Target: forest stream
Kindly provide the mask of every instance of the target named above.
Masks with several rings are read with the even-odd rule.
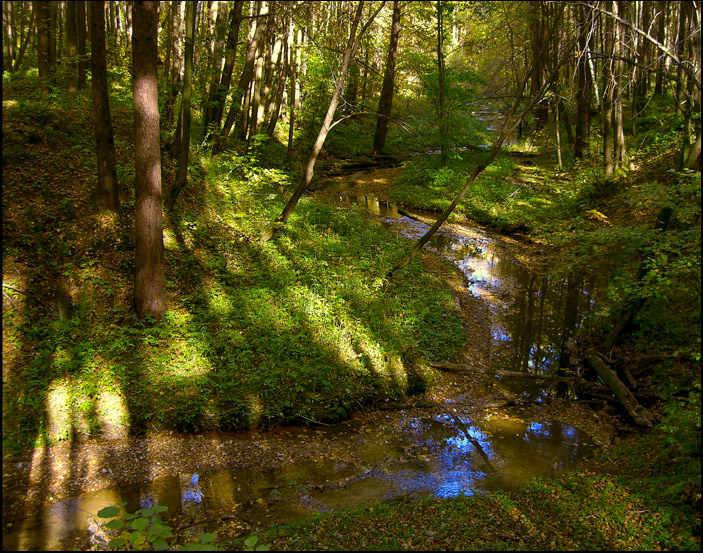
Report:
[[[60,444],[49,451],[37,450],[32,458],[16,458],[3,462],[3,485],[6,499],[3,539],[4,550],[85,548],[94,516],[102,507],[126,500],[129,509],[159,504],[168,506],[169,513],[185,523],[223,516],[245,536],[258,526],[301,519],[318,512],[368,505],[408,495],[445,497],[486,493],[498,488],[512,488],[535,476],[551,476],[574,469],[611,438],[616,428],[611,408],[578,401],[567,389],[559,400],[553,385],[533,379],[502,377],[468,371],[442,373],[440,382],[411,404],[382,403],[375,411],[360,411],[348,421],[332,426],[282,427],[269,431],[183,435],[163,433],[140,438],[102,439],[79,445]],[[457,268],[456,305],[462,312],[467,332],[467,345],[462,363],[471,366],[551,375],[558,365],[564,329],[577,326],[588,314],[594,300],[586,280],[550,278],[538,248],[475,226],[447,225],[426,248],[451,260]],[[378,223],[412,240],[422,235],[431,223],[431,214],[407,214],[386,199],[385,189],[398,168],[377,170],[328,180],[319,195],[323,200],[363,206]]]

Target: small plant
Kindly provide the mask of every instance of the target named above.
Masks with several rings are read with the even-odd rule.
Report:
[[[257,546],[259,539],[256,535],[252,535],[244,541],[244,551],[269,551],[269,544],[261,544]]]
[[[171,527],[164,523],[160,515],[169,509],[165,506],[157,505],[152,508],[139,509],[133,513],[121,512],[127,502],[121,502],[114,506],[109,506],[102,509],[97,513],[98,517],[111,520],[103,526],[118,533],[116,537],[112,538],[107,544],[108,548],[120,550],[148,550],[161,551],[174,548],[176,540]],[[217,549],[212,543],[218,536],[213,533],[205,533],[198,536],[195,542],[184,544],[178,547],[178,551],[213,551]]]

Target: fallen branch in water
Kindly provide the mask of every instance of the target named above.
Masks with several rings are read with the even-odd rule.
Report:
[[[540,375],[531,373],[512,371],[506,371],[494,369],[487,369],[480,367],[454,363],[431,363],[430,367],[441,370],[453,372],[470,371],[502,376],[525,378],[539,380],[552,380],[576,383],[581,380],[573,377],[568,377],[553,375]]]

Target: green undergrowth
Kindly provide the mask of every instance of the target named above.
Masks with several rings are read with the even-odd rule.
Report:
[[[264,246],[257,240],[262,228],[276,218],[295,183],[295,177],[269,161],[285,150],[274,139],[227,151],[215,158],[193,146],[189,182],[172,214],[164,218],[167,300],[166,320],[160,325],[136,320],[131,308],[134,249],[133,153],[128,143],[132,125],[127,107],[117,100],[113,107],[123,214],[120,218],[93,211],[94,155],[91,148],[89,94],[69,102],[54,98],[48,114],[36,98],[11,100],[14,88],[5,90],[3,218],[3,267],[6,298],[4,313],[3,440],[6,452],[90,435],[123,435],[168,428],[184,431],[265,427],[282,422],[307,423],[345,419],[353,409],[425,390],[433,378],[421,359],[452,359],[466,336],[445,277],[417,262],[390,283],[383,276],[405,254],[408,244],[353,212],[302,199],[286,228]],[[59,320],[55,292],[59,280],[68,285],[72,306],[71,320]],[[164,155],[162,169],[165,192],[175,178],[175,164]],[[64,123],[45,127],[46,118]]]

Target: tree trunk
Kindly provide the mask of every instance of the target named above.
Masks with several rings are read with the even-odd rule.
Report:
[[[91,58],[93,114],[97,151],[98,179],[97,192],[97,206],[116,213],[120,211],[114,142],[108,91],[105,33],[104,2],[100,0],[89,3],[90,19]]]
[[[66,72],[66,91],[69,95],[76,92],[77,82],[77,37],[76,14],[76,5],[73,1],[66,4],[66,55],[68,68]]]
[[[574,156],[575,160],[584,160],[588,158],[589,152],[591,99],[592,95],[592,81],[589,74],[589,37],[593,28],[592,11],[582,5],[578,7],[579,13],[579,56],[577,64],[578,81],[576,125],[575,134]]]
[[[86,63],[87,59],[86,48],[87,29],[86,26],[86,2],[83,0],[76,1],[76,17],[78,48],[78,78],[77,87],[78,91],[83,91],[86,87]]]
[[[225,61],[223,68],[219,85],[215,99],[215,104],[213,108],[213,112],[209,120],[214,126],[219,127],[223,114],[225,101],[230,86],[232,74],[236,59],[236,48],[242,16],[243,0],[234,1],[230,15],[230,19],[229,30],[227,38]]]
[[[377,123],[374,139],[373,153],[378,154],[382,154],[384,149],[388,128],[389,121],[392,111],[392,105],[394,93],[395,75],[395,68],[398,49],[398,40],[400,32],[401,6],[399,0],[394,0],[389,47],[386,64],[383,83],[379,101]]]
[[[57,53],[57,27],[58,5],[58,1],[49,1],[49,33],[48,56],[48,70],[49,82],[52,87],[56,86]]]
[[[23,38],[21,37],[19,52],[17,56],[11,71],[16,72],[20,68],[26,49],[29,44],[31,40],[34,29],[36,18],[36,10],[32,8],[30,15],[29,27],[26,34]],[[27,8],[30,9],[31,3],[27,3]]]
[[[134,294],[134,308],[140,319],[150,314],[157,321],[161,321],[165,313],[165,291],[160,148],[157,75],[158,15],[158,1],[134,1],[133,6],[133,18],[134,30],[132,40],[133,63],[135,168],[136,218],[136,248]]]
[[[241,105],[242,97],[249,89],[253,74],[256,58],[256,52],[266,24],[265,19],[257,19],[255,30],[247,51],[245,63],[236,91],[232,100],[232,104],[219,138],[214,145],[212,154],[215,155],[223,150],[228,136],[237,117],[241,109]]]
[[[439,0],[436,3],[437,20],[436,25],[437,43],[436,48],[438,77],[438,113],[440,133],[440,163],[441,167],[446,167],[447,155],[446,149],[447,147],[446,140],[448,132],[445,107],[445,69],[443,47],[443,11],[442,2]]]
[[[214,116],[221,76],[220,74],[225,38],[227,27],[227,3],[221,1],[218,5],[216,28],[216,38],[213,53],[209,91],[203,111],[203,136],[207,135],[207,129]]]
[[[180,152],[179,169],[175,184],[171,190],[166,206],[169,211],[173,210],[176,200],[181,191],[187,183],[187,172],[189,157],[191,125],[192,68],[193,62],[193,46],[195,30],[195,18],[194,14],[197,1],[186,2],[186,11],[185,16],[186,22],[184,78],[182,94],[181,111],[182,132],[180,143]]]
[[[169,5],[169,10],[167,18],[167,29],[166,50],[164,64],[164,79],[167,83],[169,80],[171,69],[171,58],[173,47],[174,23],[175,12],[178,8],[178,3],[176,0],[172,0]]]
[[[603,139],[603,149],[605,173],[608,177],[614,173],[613,147],[613,132],[612,128],[613,124],[615,87],[613,66],[614,64],[613,56],[614,52],[614,20],[610,17],[606,17],[605,42],[605,54],[606,58],[603,63],[603,93],[601,118]],[[606,10],[612,13],[614,2],[610,0],[606,4]]]
[[[42,98],[47,99],[49,92],[49,45],[50,41],[49,37],[50,29],[50,9],[49,2],[44,0],[35,0],[35,11],[37,19],[37,41],[38,63],[38,73]]]
[[[363,11],[364,2],[360,0],[351,27],[349,39],[346,47],[342,65],[330,103],[324,120],[307,162],[301,181],[274,225],[266,229],[262,234],[262,241],[268,241],[274,236],[280,226],[285,224],[296,206],[300,198],[307,188],[312,179],[317,158],[332,127],[334,115],[340,100],[343,96],[346,77],[358,43],[357,30]],[[370,18],[359,34],[361,36],[383,6],[382,2],[380,7]]]

